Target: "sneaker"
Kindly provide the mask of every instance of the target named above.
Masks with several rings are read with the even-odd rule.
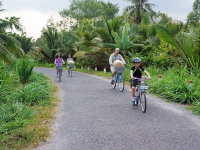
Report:
[[[136,104],[136,102],[134,98],[132,100],[132,105],[135,106]]]
[[[112,79],[111,84],[114,84],[115,81],[113,80]]]
[[[132,105],[135,106],[136,106],[136,103],[135,105],[136,101],[132,101]]]

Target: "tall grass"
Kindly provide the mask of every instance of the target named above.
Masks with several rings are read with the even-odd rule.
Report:
[[[48,120],[52,119],[52,111],[56,104],[51,104],[52,98],[50,95],[52,95],[52,86],[48,80],[48,78],[43,75],[38,73],[32,72],[33,68],[33,63],[31,59],[26,57],[19,60],[14,57],[10,65],[0,61],[0,149],[21,149],[37,141],[37,143],[48,135],[49,131],[43,120]],[[37,129],[41,127],[42,125],[41,129]],[[45,115],[42,114],[45,112]],[[42,132],[39,130],[43,130]]]
[[[26,126],[27,121],[32,115],[32,111],[30,109],[26,108],[26,106],[21,103],[17,102],[15,103],[10,103],[4,104],[0,106],[0,135],[5,134],[9,134],[15,130],[22,128],[25,124]]]

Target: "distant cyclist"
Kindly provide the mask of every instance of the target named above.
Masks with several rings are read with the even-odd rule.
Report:
[[[141,61],[141,59],[137,57],[133,59],[133,65],[130,71],[130,75],[131,79],[134,79],[134,77],[138,78],[142,78],[142,74],[143,72],[147,75],[149,79],[151,79],[150,75],[141,65],[140,67]],[[136,101],[135,92],[135,88],[137,84],[138,86],[138,81],[136,78],[135,80],[131,80],[131,85],[132,93],[131,91],[132,95],[132,103],[134,106]]]
[[[73,58],[71,58],[71,55],[68,55],[67,61],[68,69],[68,75],[69,73],[70,66],[71,68],[73,65]]]
[[[58,79],[58,72],[60,65],[61,67],[63,63],[64,65],[64,62],[61,55],[59,54],[55,56],[57,57],[55,59],[54,64],[56,64],[56,73]]]
[[[120,49],[118,48],[116,48],[114,53],[110,55],[109,60],[110,67],[111,73],[111,83],[112,85],[115,81],[114,82],[114,77],[116,70],[116,69],[113,64],[115,60],[120,60],[124,63],[122,64],[126,64],[125,60],[123,58],[119,53]]]

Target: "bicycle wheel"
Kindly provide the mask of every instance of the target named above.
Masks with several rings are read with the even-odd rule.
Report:
[[[116,78],[117,78],[115,74],[114,79],[114,83],[112,84],[111,85],[114,90],[116,86]]]
[[[124,75],[120,74],[118,76],[118,83],[119,89],[122,93],[123,92],[125,84],[125,82],[123,78],[123,76]]]
[[[59,80],[61,83],[61,77],[62,75],[61,70],[59,70]]]
[[[139,95],[137,99],[136,98],[136,102],[135,105],[138,106],[138,102],[140,98],[140,95],[138,94],[136,95]],[[139,90],[137,88],[135,92],[139,93]]]
[[[69,76],[72,77],[72,68],[70,66],[69,72]]]
[[[142,112],[145,113],[146,112],[147,104],[146,97],[146,93],[145,92],[141,92],[140,95],[140,103]]]

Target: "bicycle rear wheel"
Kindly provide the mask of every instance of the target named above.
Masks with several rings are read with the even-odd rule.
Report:
[[[122,93],[123,92],[125,84],[125,82],[123,78],[123,75],[121,74],[119,75],[118,76],[118,83],[119,89]]]
[[[141,92],[140,95],[140,103],[142,112],[145,113],[147,108],[146,94],[145,92]]]

